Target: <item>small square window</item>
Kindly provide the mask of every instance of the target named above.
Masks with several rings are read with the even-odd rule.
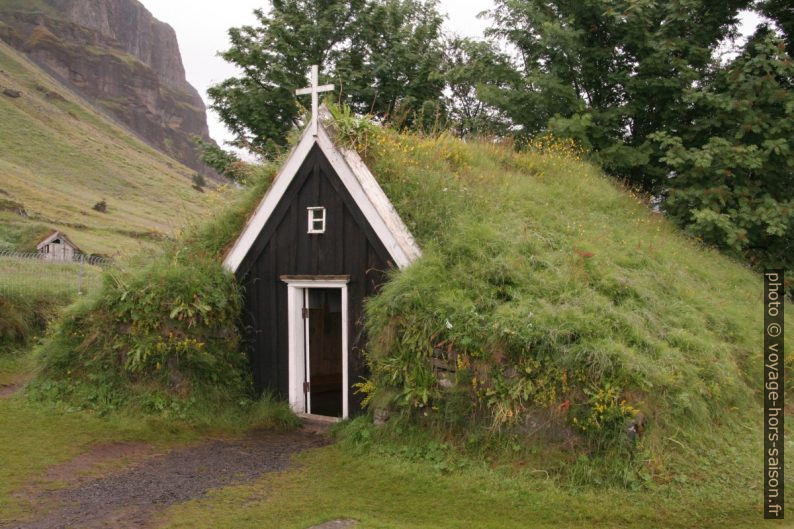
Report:
[[[308,207],[308,234],[321,234],[325,232],[325,226],[326,220],[324,207]]]

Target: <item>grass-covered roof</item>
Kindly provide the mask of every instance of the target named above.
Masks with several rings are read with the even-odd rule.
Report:
[[[358,150],[422,248],[423,256],[403,271],[394,271],[380,293],[366,302],[366,322],[372,378],[360,385],[374,407],[390,409],[392,414],[458,431],[520,432],[524,439],[550,439],[574,454],[643,453],[641,468],[655,477],[669,474],[667,455],[691,456],[680,448],[696,435],[709,435],[718,425],[736,431],[757,418],[761,385],[761,280],[755,272],[683,235],[639,197],[614,182],[567,144],[540,140],[519,153],[511,145],[482,140],[465,141],[445,135],[400,134],[337,113],[337,141]],[[224,383],[212,370],[239,370],[239,358],[227,350],[234,345],[234,311],[239,309],[231,274],[222,271],[220,259],[265,191],[264,178],[222,214],[173,245],[153,263],[111,274],[101,295],[72,312],[44,347],[46,389],[66,398],[122,403],[157,386],[158,392],[190,399],[197,389]],[[247,385],[237,378],[228,400],[233,401]],[[632,423],[642,434],[631,444],[625,432]],[[438,361],[453,369],[439,379]],[[90,389],[99,379],[113,391]],[[168,408],[149,399],[147,408]]]

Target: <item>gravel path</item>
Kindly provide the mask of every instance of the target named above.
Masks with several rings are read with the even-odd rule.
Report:
[[[165,454],[147,457],[131,467],[103,477],[79,481],[72,487],[54,491],[41,492],[33,496],[32,503],[40,513],[38,518],[7,524],[0,524],[2,528],[29,529],[104,528],[109,527],[122,529],[146,527],[153,514],[171,505],[204,496],[210,489],[252,481],[263,474],[288,468],[290,455],[302,450],[327,444],[329,438],[317,433],[302,431],[287,433],[258,432],[241,439],[207,441],[191,447],[173,450]]]

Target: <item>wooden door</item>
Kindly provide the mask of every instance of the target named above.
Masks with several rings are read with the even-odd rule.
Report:
[[[342,298],[340,289],[332,288],[319,288],[317,289],[308,289],[308,311],[307,324],[310,406],[310,413],[325,416],[342,417],[343,413],[342,338]]]

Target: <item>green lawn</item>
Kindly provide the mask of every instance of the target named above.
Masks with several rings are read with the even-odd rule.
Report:
[[[619,488],[575,489],[562,486],[540,473],[511,473],[482,466],[449,473],[438,472],[431,465],[369,450],[361,452],[339,444],[298,454],[290,470],[264,476],[254,483],[214,490],[205,498],[172,507],[155,518],[154,528],[303,528],[335,518],[352,518],[360,521],[359,528],[534,528],[571,527],[722,528],[758,527],[762,522],[760,515],[760,465],[758,475],[740,477],[731,472],[735,468],[715,469],[688,482],[655,486],[650,490],[631,492]],[[47,468],[86,452],[92,444],[121,440],[150,442],[161,445],[189,442],[202,434],[185,426],[121,416],[103,417],[55,406],[31,403],[20,395],[0,401],[0,524],[28,512],[33,507],[12,493],[44,475]],[[730,441],[740,448],[737,458],[751,457],[760,446],[758,432],[751,432]],[[0,362],[0,370],[29,370],[30,362],[15,365]]]
[[[177,428],[170,430],[161,423],[150,423],[145,421],[127,420],[122,417],[104,418],[60,407],[32,404],[18,395],[10,398],[0,399],[0,486],[0,526],[6,521],[30,512],[31,506],[24,500],[14,496],[13,492],[43,476],[47,468],[70,459],[86,451],[94,444],[113,441],[143,441],[163,444],[184,441],[195,437],[194,433],[184,429]],[[0,361],[0,369],[9,368],[9,361]]]
[[[214,492],[208,498],[173,507],[161,520],[162,527],[177,528],[197,527],[238,529],[260,527],[301,529],[336,518],[359,519],[361,528],[424,528],[590,528],[644,527],[649,528],[700,527],[757,527],[761,522],[758,500],[746,496],[746,491],[728,491],[721,497],[704,498],[694,485],[680,490],[667,489],[656,492],[628,492],[616,489],[577,491],[564,489],[541,478],[531,479],[505,478],[494,471],[470,472],[444,476],[430,470],[427,466],[373,455],[351,455],[336,445],[296,455],[297,468],[269,476],[251,485],[232,487]]]
[[[12,352],[8,352],[0,353],[0,387],[18,384],[30,378],[31,373],[34,369],[34,359],[29,355],[23,355]]]
[[[86,294],[95,290],[101,283],[101,277],[102,269],[97,266],[75,263],[50,263],[40,260],[0,256],[0,295],[9,295],[14,294],[35,297],[60,296],[75,297],[79,287],[82,294]]]

